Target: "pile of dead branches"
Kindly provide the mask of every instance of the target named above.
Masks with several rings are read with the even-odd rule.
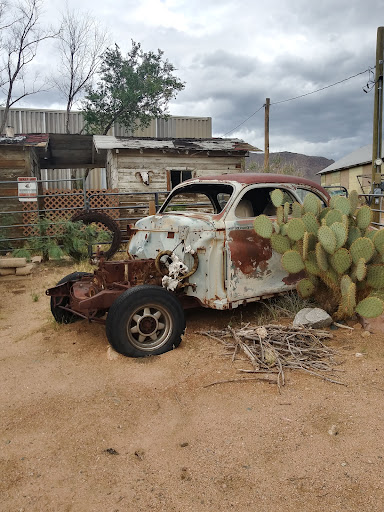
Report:
[[[267,374],[274,374],[279,388],[285,384],[285,377],[284,373],[285,369],[301,370],[336,384],[344,384],[326,375],[333,375],[339,363],[336,359],[336,352],[323,344],[323,340],[332,338],[332,334],[324,330],[269,324],[270,325],[252,327],[248,324],[236,330],[230,327],[224,330],[216,331],[206,331],[201,333],[218,341],[226,347],[226,353],[232,357],[232,361],[239,360],[247,360],[251,365],[252,369],[238,369],[242,373]],[[237,380],[250,380],[242,378]]]

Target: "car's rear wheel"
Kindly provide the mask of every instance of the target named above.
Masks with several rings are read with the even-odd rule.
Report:
[[[81,320],[79,316],[72,313],[63,309],[59,306],[67,307],[69,303],[70,299],[70,295],[66,296],[52,296],[51,298],[50,305],[52,314],[57,322],[66,324],[76,322],[74,321]],[[86,276],[88,277],[94,275],[86,272],[75,272],[66,276],[59,281],[56,285],[60,285],[72,281],[78,281]]]

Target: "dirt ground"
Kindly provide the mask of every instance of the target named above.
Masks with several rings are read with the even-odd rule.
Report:
[[[330,345],[338,349],[344,362],[338,376],[347,386],[339,386],[299,372],[286,373],[286,387],[279,392],[276,385],[258,381],[230,382],[205,387],[213,382],[241,378],[230,357],[223,357],[222,345],[197,333],[200,329],[220,328],[246,321],[256,322],[261,306],[253,305],[230,312],[195,310],[187,313],[187,332],[179,348],[161,356],[136,360],[114,355],[108,347],[104,327],[83,321],[70,325],[57,325],[52,320],[44,290],[75,269],[41,267],[30,277],[1,279],[0,310],[0,408],[1,433],[0,440],[0,510],[8,512],[27,511],[91,512],[156,511],[178,512],[275,511],[382,511],[384,506],[384,372],[384,335],[362,336],[362,330],[336,330]]]

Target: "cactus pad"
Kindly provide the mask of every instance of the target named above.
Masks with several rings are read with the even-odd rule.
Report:
[[[357,263],[354,272],[355,275],[358,282],[359,281],[360,282],[364,280],[367,274],[367,268],[366,263],[364,258],[360,258]]]
[[[316,215],[318,215],[321,209],[321,203],[319,199],[316,195],[312,193],[308,193],[305,197],[303,203],[304,212],[307,213],[307,212],[311,212]]]
[[[305,268],[309,276],[316,276],[320,275],[321,271],[317,263],[316,254],[314,251],[308,253],[307,258],[304,262],[305,264]]]
[[[315,254],[316,252],[316,261],[320,271],[325,272],[328,270],[329,265],[327,255],[320,242],[319,241],[316,245]]]
[[[379,316],[383,313],[384,307],[384,302],[380,298],[373,296],[368,296],[368,297],[359,302],[356,307],[355,311],[363,317],[370,318],[374,318]]]
[[[348,231],[345,225],[341,222],[334,222],[330,227],[334,233],[336,237],[336,249],[343,247],[347,239],[348,235]]]
[[[288,237],[277,233],[273,233],[271,237],[271,243],[272,249],[281,254],[285,253],[286,251],[290,250],[291,246],[290,245],[290,241]]]
[[[351,204],[348,198],[343,196],[337,196],[333,203],[335,209],[340,211],[341,213],[345,215],[349,215],[351,212]]]
[[[342,296],[345,296],[348,292],[350,285],[351,287],[352,282],[351,278],[347,275],[343,275],[340,281],[340,288]]]
[[[265,215],[260,215],[255,218],[254,223],[254,228],[257,234],[263,238],[267,238],[267,239],[271,238],[271,236],[273,232],[273,224],[269,217]]]
[[[356,215],[356,219],[357,225],[361,230],[365,230],[370,224],[372,221],[373,214],[372,211],[369,206],[365,205],[359,209]]]
[[[314,294],[315,288],[314,284],[308,279],[306,278],[299,281],[296,286],[297,291],[299,295],[303,298],[307,298]]]
[[[382,255],[384,254],[384,229],[380,229],[382,230],[377,231],[374,236],[373,239],[374,244],[377,251]]]
[[[293,250],[289,250],[282,255],[282,263],[283,267],[288,273],[292,273],[294,274],[299,272],[305,268],[304,263],[301,256],[299,252]]]
[[[306,259],[309,251],[309,240],[310,234],[306,231],[304,234],[302,242],[302,256],[304,260]]]
[[[295,218],[300,218],[302,217],[303,209],[302,205],[300,203],[296,202],[295,201],[292,205],[292,216]]]
[[[334,209],[335,210],[330,209],[326,215],[325,214],[326,225],[331,226],[334,222],[338,222],[340,223],[342,222],[342,218],[343,216],[340,210]]]
[[[352,245],[352,244],[354,241],[362,236],[361,230],[357,227],[355,226],[351,226],[348,233],[348,240],[347,242],[349,246]]]
[[[319,215],[316,215],[320,221],[324,218],[325,218],[328,212],[332,210],[332,208],[328,207],[326,207],[322,209]]]
[[[331,254],[336,250],[337,242],[336,236],[334,232],[330,227],[326,226],[321,226],[318,231],[318,239],[325,251]]]
[[[332,266],[338,274],[344,274],[349,268],[352,262],[352,259],[349,252],[347,248],[339,248],[335,253],[330,256],[330,262]]]
[[[352,260],[356,265],[360,258],[364,258],[366,262],[369,262],[374,254],[374,246],[373,242],[369,239],[365,237],[360,237],[353,242],[350,248],[351,258],[352,256]]]
[[[284,198],[284,196],[283,191],[279,189],[276,189],[272,191],[270,195],[273,205],[276,207],[282,206]]]
[[[359,204],[359,198],[358,193],[356,190],[352,190],[349,194],[349,198],[351,206],[351,214],[353,215],[355,212]]]
[[[319,224],[316,217],[313,213],[309,212],[307,213],[306,213],[302,216],[302,220],[305,226],[306,230],[310,233],[317,234],[319,228]]]
[[[277,223],[280,225],[284,223],[284,208],[282,206],[278,206],[276,210],[277,219]]]
[[[348,289],[346,294],[342,297],[341,305],[345,316],[349,317],[353,315],[355,310],[356,304],[356,287],[355,283],[351,283]]]
[[[297,218],[293,218],[288,222],[287,227],[287,234],[292,240],[297,241],[302,239],[304,235],[305,230],[305,226],[302,220]]]
[[[368,285],[376,289],[379,289],[384,288],[384,265],[380,264],[376,265],[370,265],[367,272],[367,281]]]

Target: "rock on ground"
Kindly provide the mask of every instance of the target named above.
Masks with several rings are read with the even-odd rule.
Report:
[[[327,312],[320,308],[304,308],[297,313],[294,319],[293,324],[295,326],[302,326],[316,328],[322,328],[327,327],[331,325],[333,321],[331,317]]]

